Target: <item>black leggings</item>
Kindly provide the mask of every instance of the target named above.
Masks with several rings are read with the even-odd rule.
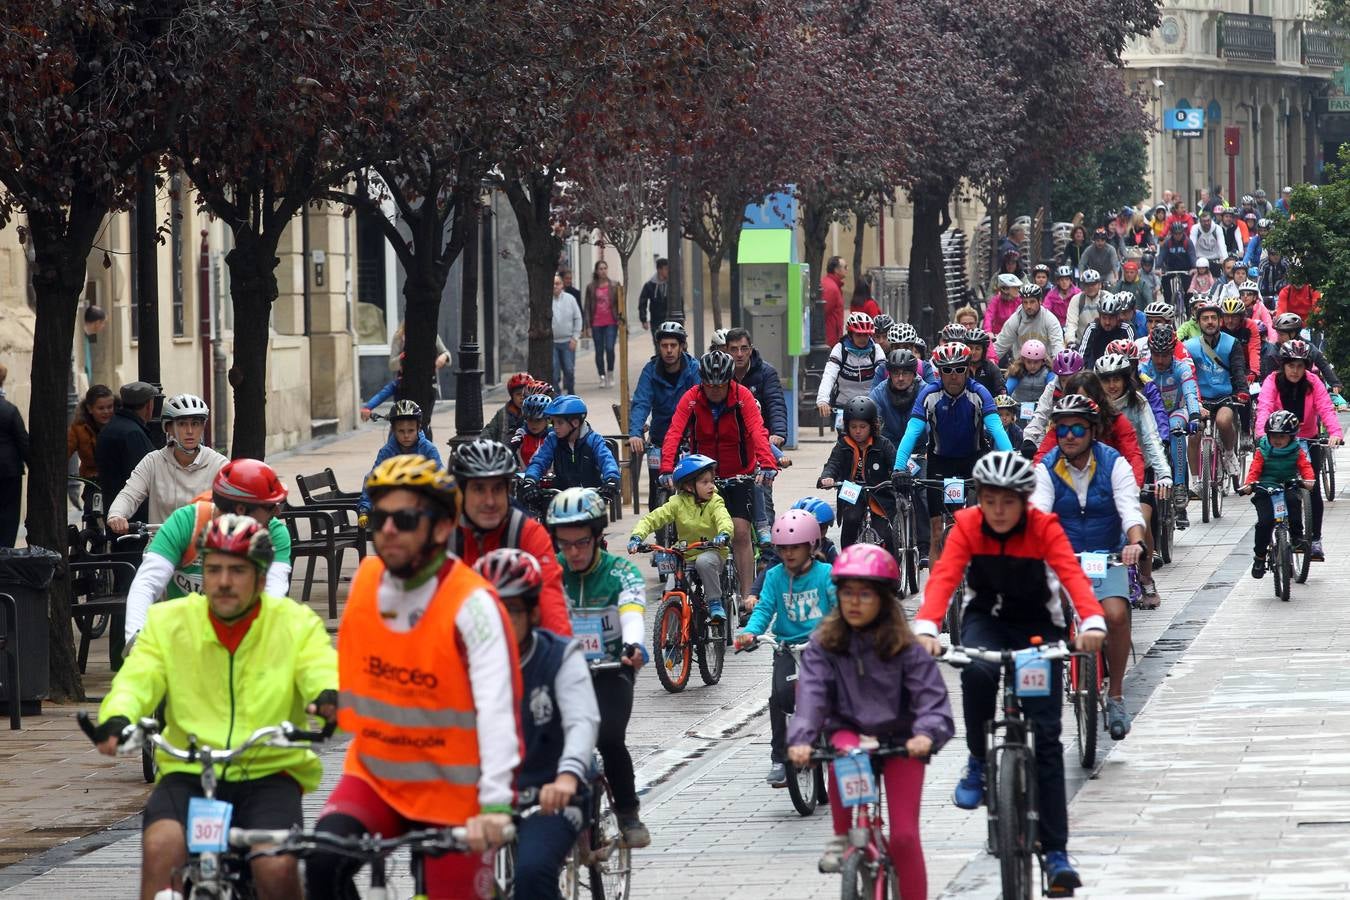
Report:
[[[1274,511],[1271,497],[1263,493],[1253,493],[1251,500],[1256,509],[1258,519],[1254,531],[1254,555],[1263,558],[1270,544],[1274,528]],[[1301,491],[1285,491],[1289,528],[1291,540],[1296,543],[1303,540],[1303,516]],[[1317,509],[1316,494],[1314,494],[1314,510]]]
[[[858,505],[840,502],[836,508],[841,524],[841,532],[840,547],[847,547],[856,542],[858,533],[861,529],[864,516],[863,511]],[[895,555],[895,543],[891,524],[885,516],[873,513],[870,520],[871,527],[879,536],[883,546],[891,555]]]
[[[593,674],[593,684],[601,718],[596,746],[604,764],[604,771],[614,796],[615,812],[625,815],[637,815],[639,802],[636,794],[634,768],[626,743],[626,729],[631,715],[634,695],[634,673],[631,668],[625,667],[621,669],[600,671]]]
[[[1322,540],[1322,531],[1324,511],[1324,499],[1322,493],[1322,482],[1320,476],[1325,463],[1326,446],[1316,443],[1309,443],[1308,448],[1309,458],[1315,474],[1313,488],[1311,492],[1311,534],[1307,536],[1309,540],[1318,541]]]
[[[781,764],[785,762],[786,736],[788,718],[795,710],[795,694],[797,667],[793,654],[785,649],[776,649],[773,658],[769,711],[771,730],[771,761],[775,764]]]

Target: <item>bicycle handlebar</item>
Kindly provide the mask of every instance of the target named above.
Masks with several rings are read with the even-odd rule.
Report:
[[[253,747],[264,744],[275,747],[292,747],[297,742],[314,743],[326,741],[333,735],[337,722],[327,721],[320,731],[304,730],[287,721],[274,726],[262,726],[236,747],[219,750],[197,745],[193,736],[188,737],[191,744],[187,749],[175,747],[160,734],[160,724],[155,718],[144,717],[138,722],[129,724],[122,731],[117,749],[119,753],[127,755],[139,752],[145,740],[149,739],[155,747],[176,759],[188,762],[197,762],[206,751],[214,762],[227,763]],[[96,741],[96,729],[88,713],[81,711],[76,716],[80,728],[92,741]]]
[[[755,635],[753,641],[744,647],[737,647],[732,653],[754,652],[761,645],[792,650],[803,648],[810,641],[790,642],[781,641],[770,635]]]
[[[673,554],[685,555],[691,552],[714,549],[726,549],[726,546],[720,546],[710,541],[697,541],[692,543],[687,543],[683,546],[669,547],[654,544],[638,543],[637,552],[644,553],[663,552]]]
[[[878,746],[872,747],[860,746],[851,750],[841,750],[833,748],[813,750],[811,756],[812,762],[828,762],[839,758],[857,754],[863,754],[876,757],[899,757],[906,758],[910,756],[908,749],[903,745],[891,746]]]
[[[461,825],[449,828],[414,830],[392,839],[368,834],[349,837],[323,832],[305,832],[297,830],[274,830],[230,828],[229,845],[239,848],[274,845],[249,854],[249,858],[282,855],[304,856],[317,851],[327,851],[367,862],[386,857],[403,847],[408,847],[417,852],[429,852],[435,854],[454,852],[468,852],[467,829]],[[503,841],[509,842],[515,839],[515,826],[509,825],[502,830]]]
[[[1006,666],[1011,664],[1019,650],[986,650],[982,648],[971,648],[952,646],[939,660],[958,667],[968,665],[975,661],[984,661]],[[1061,660],[1071,656],[1073,651],[1062,640],[1053,644],[1024,648],[1037,650],[1042,658],[1049,660]]]

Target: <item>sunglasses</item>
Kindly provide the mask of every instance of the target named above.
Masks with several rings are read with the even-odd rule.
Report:
[[[422,509],[403,509],[390,511],[378,509],[373,509],[369,514],[368,519],[373,531],[382,531],[386,522],[392,521],[396,530],[400,532],[410,532],[417,529],[422,518],[434,520],[442,515],[437,511]]]
[[[1060,425],[1056,427],[1056,434],[1058,438],[1062,439],[1071,435],[1075,438],[1081,439],[1088,434],[1089,429],[1088,425],[1078,424],[1072,425]]]
[[[959,365],[957,366],[946,366],[940,367],[940,372],[945,375],[964,374],[967,372],[967,366],[963,365]]]

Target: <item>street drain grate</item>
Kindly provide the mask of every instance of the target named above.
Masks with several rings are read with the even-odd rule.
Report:
[[[1350,829],[1350,820],[1328,820],[1326,821],[1309,821],[1296,823],[1298,828],[1335,828]]]

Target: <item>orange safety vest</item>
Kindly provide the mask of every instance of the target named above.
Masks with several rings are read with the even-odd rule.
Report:
[[[458,825],[479,812],[478,785],[480,771],[475,708],[466,658],[456,630],[456,617],[465,599],[474,591],[491,587],[466,564],[454,561],[421,618],[410,632],[395,632],[385,625],[378,610],[377,593],[385,568],[377,556],[364,559],[355,576],[337,637],[340,691],[339,726],[352,735],[343,773],[360,778],[401,815],[410,820],[440,825]],[[516,695],[521,693],[519,669],[515,666]]]

